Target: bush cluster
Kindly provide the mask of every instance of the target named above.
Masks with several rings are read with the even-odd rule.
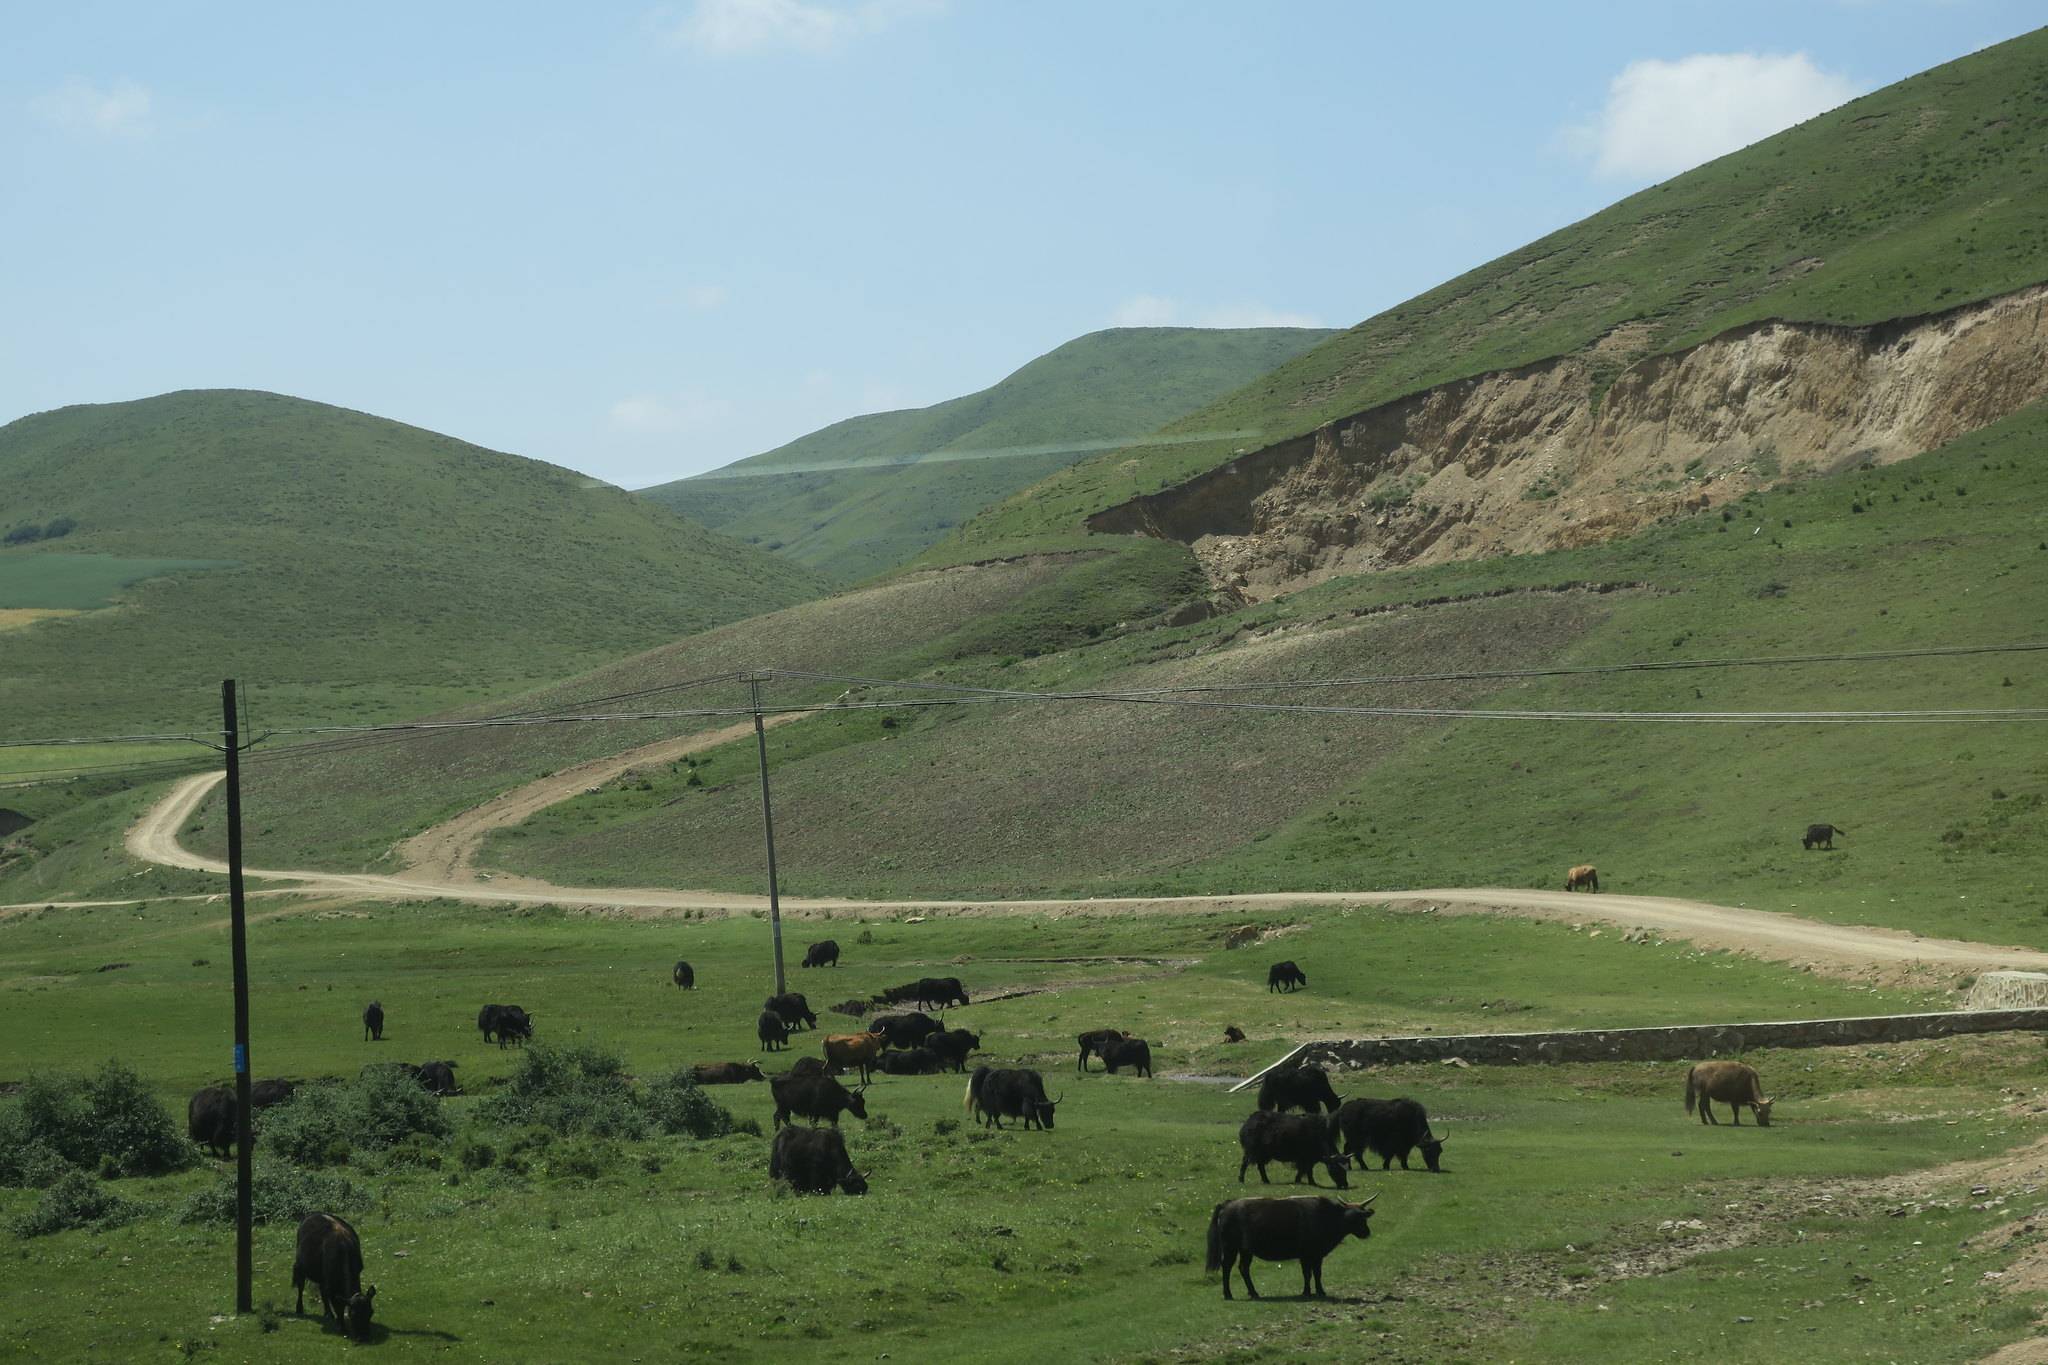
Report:
[[[14,546],[61,538],[75,529],[77,524],[74,519],[61,516],[44,525],[26,523],[15,526],[0,537],[0,545]]]
[[[193,1150],[166,1109],[136,1073],[117,1061],[110,1061],[90,1078],[64,1073],[42,1073],[31,1076],[14,1100],[0,1107],[0,1185],[48,1185],[69,1170],[85,1170],[109,1177],[158,1175],[183,1169],[195,1160]]]
[[[410,1164],[427,1164],[416,1155],[423,1139],[444,1139],[453,1128],[438,1101],[405,1072],[389,1067],[369,1067],[354,1083],[305,1087],[261,1115],[257,1132],[259,1145],[275,1155],[296,1165],[318,1167],[346,1164],[356,1152],[380,1152],[409,1145],[414,1153]]]
[[[79,1228],[108,1228],[133,1220],[144,1212],[143,1206],[122,1198],[95,1177],[80,1170],[71,1170],[60,1178],[46,1191],[33,1209],[12,1221],[11,1228],[17,1236],[28,1238]]]
[[[699,1087],[690,1072],[681,1069],[638,1088],[624,1070],[623,1057],[603,1045],[534,1043],[527,1049],[511,1081],[477,1108],[483,1122],[559,1135],[617,1140],[642,1138],[654,1132],[704,1138],[722,1136],[736,1130],[732,1116]],[[506,1156],[518,1156],[522,1143],[516,1139],[507,1149]]]
[[[254,1222],[294,1225],[313,1212],[339,1213],[359,1208],[366,1204],[368,1191],[341,1175],[301,1168],[259,1151],[252,1160],[252,1215]],[[233,1172],[225,1172],[213,1186],[190,1195],[179,1215],[180,1222],[233,1224],[236,1212],[236,1184]]]

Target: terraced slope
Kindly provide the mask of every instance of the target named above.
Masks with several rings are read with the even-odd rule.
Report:
[[[7,633],[0,680],[0,732],[10,737],[216,723],[219,679],[237,675],[254,687],[256,720],[273,725],[301,717],[382,716],[533,685],[607,658],[816,595],[820,584],[806,569],[730,540],[574,471],[482,448],[377,417],[285,396],[248,391],[194,391],[38,414],[0,428],[0,530],[20,542],[0,550],[0,609],[43,609],[44,618]],[[40,534],[63,521],[76,525],[56,538]]]
[[[980,392],[924,408],[854,417],[712,473],[643,490],[644,495],[702,523],[789,557],[843,582],[863,578],[909,559],[986,506],[1092,453],[1143,434],[1274,368],[1333,333],[1315,329],[1123,328],[1094,333],[1067,343]]]

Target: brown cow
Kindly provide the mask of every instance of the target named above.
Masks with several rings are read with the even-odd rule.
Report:
[[[1740,1126],[1740,1108],[1746,1105],[1751,1108],[1759,1126],[1769,1126],[1773,1099],[1763,1096],[1758,1072],[1747,1064],[1731,1061],[1709,1061],[1692,1066],[1687,1075],[1685,1102],[1686,1113],[1692,1114],[1696,1103],[1702,1124],[1719,1123],[1711,1114],[1711,1102],[1720,1101],[1730,1104],[1734,1126]]]
[[[884,1036],[871,1031],[853,1035],[828,1035],[822,1041],[824,1057],[835,1071],[850,1066],[857,1067],[864,1083],[871,1079],[871,1073],[884,1045]]]
[[[1599,892],[1599,881],[1596,866],[1589,864],[1575,865],[1569,870],[1564,889],[1568,892],[1582,890],[1593,892]]]

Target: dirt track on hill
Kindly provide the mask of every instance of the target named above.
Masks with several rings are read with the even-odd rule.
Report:
[[[1825,923],[1777,913],[1676,898],[1501,888],[1435,888],[1385,891],[1265,893],[1201,896],[1009,900],[783,898],[782,910],[793,918],[858,912],[951,914],[1202,913],[1377,905],[1430,908],[1442,913],[1505,913],[1575,923],[1600,923],[1636,928],[1842,975],[1898,979],[1903,975],[1975,972],[1998,967],[2048,971],[2048,952],[1920,936],[1899,930]],[[484,835],[543,807],[589,785],[642,762],[657,761],[652,748],[571,769],[485,804],[407,843],[437,860],[395,876],[247,868],[250,879],[290,884],[263,893],[387,899],[451,898],[478,903],[543,903],[628,914],[747,913],[766,910],[766,896],[653,888],[574,888],[474,871],[471,860]],[[124,843],[139,860],[190,870],[225,874],[225,864],[183,848],[176,836],[222,775],[203,774],[181,781],[131,828]],[[725,742],[710,734],[695,743]]]

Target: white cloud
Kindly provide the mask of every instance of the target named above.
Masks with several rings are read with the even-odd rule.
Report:
[[[723,286],[712,284],[699,284],[686,287],[682,292],[683,301],[690,309],[701,312],[714,310],[723,306],[729,294]]]
[[[725,400],[691,391],[663,395],[645,394],[629,396],[614,403],[607,414],[612,430],[635,435],[674,435],[703,430],[717,425],[731,416],[733,407]]]
[[[103,87],[75,76],[56,89],[30,99],[29,111],[43,123],[69,131],[116,137],[139,137],[148,134],[153,126],[153,96],[148,88],[131,80],[120,80]]]
[[[1595,121],[1566,130],[1566,144],[1592,157],[1597,175],[1627,179],[1663,179],[1744,147],[1848,101],[1863,91],[1846,77],[1819,69],[1806,54],[1692,54],[1674,61],[1645,60],[1632,63],[1611,81],[1605,106]]]
[[[1177,299],[1155,295],[1138,295],[1124,301],[1112,311],[1109,325],[1116,327],[1182,326],[1212,328],[1317,327],[1324,325],[1312,316],[1256,304],[1241,304],[1196,310],[1185,307]]]
[[[786,49],[815,53],[827,52],[856,37],[878,32],[901,22],[938,14],[946,0],[853,0],[849,3],[826,3],[821,0],[696,0],[690,15],[672,30],[672,38],[706,55],[723,57]]]

